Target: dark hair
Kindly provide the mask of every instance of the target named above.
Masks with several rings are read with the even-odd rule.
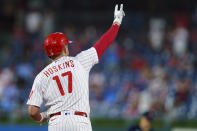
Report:
[[[150,121],[152,121],[154,118],[154,113],[149,111],[145,112],[141,115],[145,117]]]
[[[61,55],[61,53],[56,55],[50,56],[48,57],[53,60],[54,59]]]

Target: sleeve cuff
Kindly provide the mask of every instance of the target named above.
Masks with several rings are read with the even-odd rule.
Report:
[[[41,107],[41,104],[33,103],[27,102],[27,105],[31,105],[39,107]]]

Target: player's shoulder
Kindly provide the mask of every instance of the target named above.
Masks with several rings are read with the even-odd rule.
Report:
[[[38,81],[40,82],[43,78],[42,74],[44,73],[41,73],[45,70],[44,69],[39,73],[37,74],[34,80],[35,81],[39,82]]]
[[[76,55],[76,58],[80,57],[89,56],[87,55],[97,54],[96,51],[97,50],[93,47],[90,48],[86,50],[82,51]]]
[[[34,80],[33,85],[37,85],[35,86],[41,85],[42,81],[40,80],[42,80],[40,76],[40,72],[39,74],[37,74]]]
[[[49,68],[52,66],[53,66],[53,62],[48,65],[44,67],[45,68],[41,70],[37,75],[35,79],[36,80],[41,80],[45,81],[44,72]]]
[[[80,52],[79,54],[82,53],[93,53],[97,50],[93,47],[90,48]]]
[[[44,75],[44,73],[43,73],[46,69],[48,66],[47,66],[37,74],[34,80],[34,84],[39,85],[45,86],[47,84],[48,80]]]

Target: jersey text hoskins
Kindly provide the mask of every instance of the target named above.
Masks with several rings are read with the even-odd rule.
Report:
[[[52,67],[47,69],[47,70],[43,72],[45,76],[49,77],[49,76],[55,72],[59,72],[57,71],[64,69],[68,67],[74,67],[74,63],[73,60],[68,60],[70,61],[67,61],[58,65]]]

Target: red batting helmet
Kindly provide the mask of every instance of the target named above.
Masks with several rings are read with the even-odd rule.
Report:
[[[51,34],[45,39],[44,44],[44,48],[47,55],[48,56],[52,56],[60,54],[62,52],[63,48],[66,44],[70,43],[67,38],[63,33],[56,32],[56,33]]]

